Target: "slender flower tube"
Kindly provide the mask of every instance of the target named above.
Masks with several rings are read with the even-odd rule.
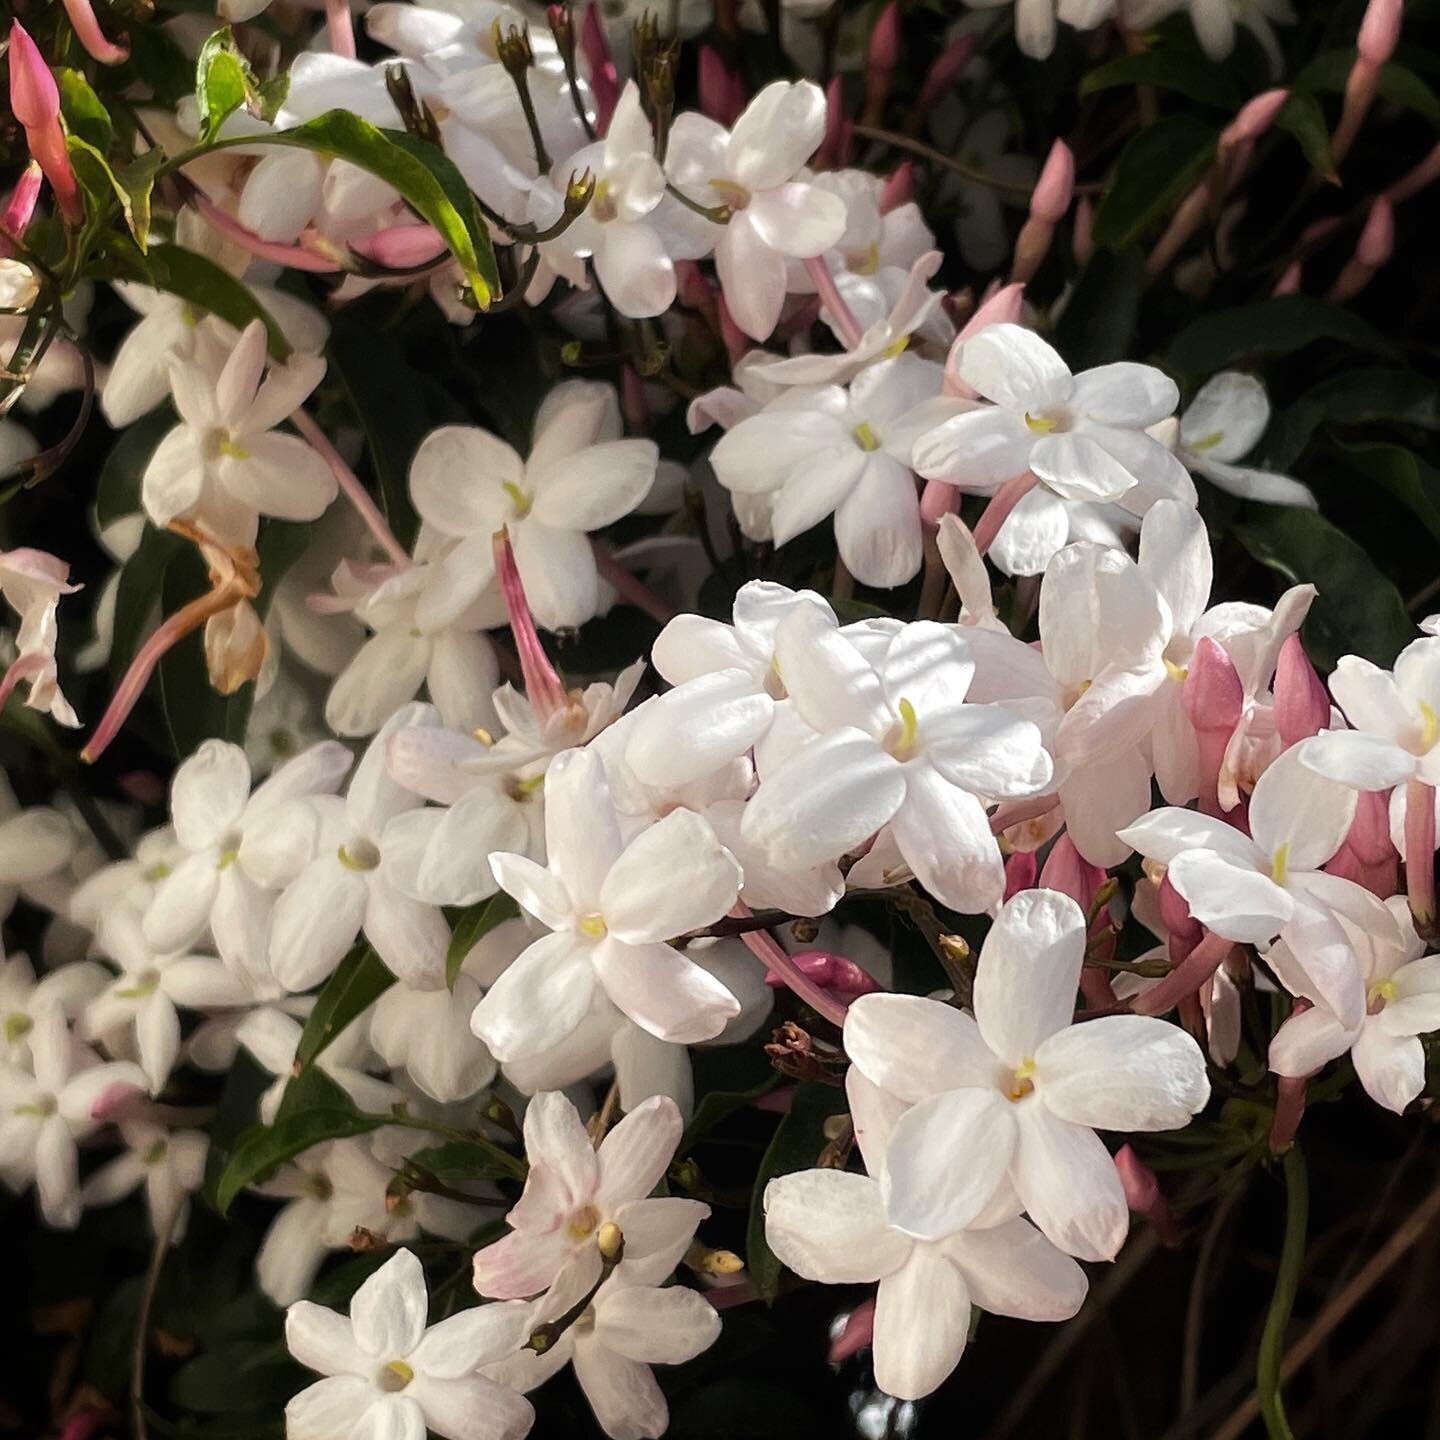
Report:
[[[520,576],[507,530],[501,529],[494,537],[495,568],[506,606],[523,674],[526,695],[542,726],[556,713],[570,704],[564,683],[541,644]]]
[[[60,116],[59,92],[54,77],[40,52],[25,29],[16,21],[11,26],[9,55],[10,99],[12,112],[25,130],[27,145],[34,160],[39,164],[55,195],[57,204],[67,224],[77,226],[84,221],[84,204],[70,160]]]
[[[834,998],[805,972],[772,936],[764,931],[747,931],[739,937],[750,951],[767,966],[767,971],[779,976],[784,984],[820,1015],[838,1027],[843,1027],[848,1006]],[[737,902],[730,914],[737,918],[748,918],[753,912],[742,902]]]
[[[1130,1145],[1126,1144],[1116,1152],[1115,1161],[1128,1206],[1133,1212],[1146,1216],[1163,1245],[1173,1246],[1179,1243],[1179,1231],[1174,1216],[1162,1191],[1155,1173],[1141,1160]]]
[[[1288,747],[1319,733],[1330,725],[1331,711],[1329,697],[1297,634],[1291,634],[1282,645],[1277,662],[1274,683],[1274,705],[1276,726],[1283,744]]]
[[[396,567],[405,568],[410,565],[409,555],[399,543],[367,490],[326,436],[318,424],[304,411],[298,409],[290,417],[291,422],[304,438],[329,466],[341,490],[350,501],[372,534],[390,556]]]
[[[833,318],[836,329],[847,349],[854,350],[860,346],[864,333],[863,328],[837,286],[824,255],[807,258],[802,262],[824,306]]]
[[[71,24],[82,46],[91,57],[104,64],[111,65],[123,63],[129,56],[129,44],[112,42],[103,34],[89,0],[63,0],[64,7]]]
[[[1355,252],[1334,283],[1328,297],[1333,302],[1343,302],[1352,298],[1365,288],[1378,270],[1390,260],[1394,246],[1394,219],[1392,202],[1382,193],[1373,202],[1357,242]]]
[[[878,992],[883,988],[869,973],[847,958],[823,951],[807,951],[792,956],[795,966],[823,988],[834,993],[841,1002],[847,1004],[860,995]],[[788,987],[788,982],[784,976],[772,971],[766,975],[766,983],[775,988]]]
[[[1022,498],[1032,490],[1039,482],[1033,471],[1027,470],[1003,484],[989,500],[974,529],[974,537],[977,550],[983,557],[993,543],[1001,527]]]
[[[1180,964],[1157,984],[1134,998],[1131,1008],[1133,1013],[1152,1016],[1163,1015],[1181,1000],[1198,992],[1212,977],[1234,947],[1233,941],[1209,931],[1194,947]]]
[[[1068,210],[1074,195],[1075,169],[1073,153],[1063,140],[1057,139],[1050,150],[1031,197],[1029,216],[1017,239],[1010,277],[1011,283],[1026,283],[1033,277],[1048,253],[1058,224]]]
[[[863,113],[865,124],[876,125],[882,117],[900,55],[899,0],[889,0],[874,24],[870,35],[866,61],[866,95]]]
[[[1342,113],[1331,141],[1331,152],[1337,167],[1348,153],[1378,92],[1381,75],[1397,46],[1402,20],[1403,0],[1370,0],[1357,35],[1357,57],[1346,82]]]
[[[1425,938],[1435,930],[1436,909],[1434,856],[1436,837],[1435,789],[1421,780],[1410,780],[1406,790],[1405,833],[1406,888],[1417,931]]]
[[[597,131],[602,134],[606,132],[620,96],[620,86],[616,69],[604,31],[598,6],[592,4],[587,7],[580,38],[580,46],[589,66],[589,79],[597,110]]]
[[[832,1365],[837,1365],[851,1356],[873,1344],[876,1300],[873,1296],[859,1303],[849,1314],[840,1333],[831,1343],[827,1358]]]

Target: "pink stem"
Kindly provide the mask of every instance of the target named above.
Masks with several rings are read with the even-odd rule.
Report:
[[[847,1007],[834,999],[805,973],[771,935],[764,931],[748,931],[739,936],[746,946],[769,970],[779,975],[790,989],[813,1009],[838,1028],[843,1028]],[[737,918],[749,918],[753,912],[742,902],[737,902],[729,914]]]
[[[356,43],[349,0],[325,0],[325,10],[332,53],[351,59],[356,58]]]
[[[385,519],[363,484],[353,472],[315,421],[306,412],[297,409],[289,418],[297,430],[328,464],[340,487],[375,538],[385,549],[397,566],[406,567],[410,565],[410,557],[392,533]]]
[[[591,543],[599,572],[613,587],[621,597],[663,625],[675,617],[676,612],[622,564],[606,546],[592,538]]]
[[[982,557],[988,552],[1004,522],[1022,498],[1039,483],[1038,478],[1032,471],[1027,470],[1005,482],[990,499],[974,528],[973,534],[977,550]]]
[[[1434,861],[1436,834],[1435,789],[1423,781],[1410,780],[1406,789],[1405,844],[1406,886],[1411,910],[1418,930],[1423,936],[1428,933],[1435,921],[1435,872]]]
[[[1281,1154],[1288,1150],[1293,1143],[1305,1111],[1308,1077],[1277,1077],[1277,1097],[1269,1143],[1272,1153]]]
[[[343,269],[338,259],[301,244],[289,245],[265,240],[218,207],[203,194],[198,194],[194,202],[201,215],[218,231],[251,254],[286,267],[316,273],[335,273]]]
[[[1049,814],[1060,804],[1058,796],[1050,795],[1028,800],[1015,801],[998,806],[989,819],[990,833],[997,835],[1017,824]]]
[[[520,661],[527,697],[536,713],[543,721],[567,706],[569,700],[563,681],[543,648],[530,610],[507,531],[502,529],[493,537],[495,563]]]
[[[1133,1013],[1150,1016],[1162,1015],[1177,1004],[1182,998],[1194,994],[1209,981],[1234,946],[1234,942],[1209,931],[1177,967],[1156,985],[1135,998],[1131,1007]]]
[[[863,329],[838,288],[828,264],[823,255],[806,258],[803,263],[823,304],[828,311],[846,348],[853,351],[859,347],[864,333]]]

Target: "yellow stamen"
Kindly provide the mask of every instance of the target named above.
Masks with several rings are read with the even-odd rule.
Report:
[[[29,1015],[21,1012],[12,1012],[5,1017],[3,1031],[6,1042],[12,1045],[16,1044],[28,1034],[33,1027],[33,1020]]]
[[[1034,433],[1043,435],[1048,434],[1055,429],[1056,423],[1053,419],[1041,416],[1034,416],[1027,412],[1025,416],[1027,427]]]
[[[593,1234],[600,1220],[599,1214],[593,1206],[587,1205],[572,1215],[567,1226],[568,1233],[574,1240],[582,1240]]]
[[[358,872],[366,872],[374,869],[379,865],[380,856],[375,847],[367,841],[362,840],[357,842],[353,851],[342,845],[338,847],[337,854],[340,861],[347,869]]]
[[[1288,861],[1290,846],[1287,842],[1279,847],[1272,858],[1271,878],[1278,885],[1285,885],[1288,872]]]
[[[402,1386],[407,1385],[414,1379],[414,1370],[406,1361],[397,1359],[388,1362],[386,1369],[394,1374],[399,1380]]]
[[[227,848],[221,855],[217,863],[217,870],[224,871],[238,859],[238,848]]]
[[[894,341],[881,352],[883,358],[892,358],[901,354],[908,348],[911,339],[910,335],[904,335]]]
[[[1219,444],[1224,438],[1224,430],[1217,430],[1196,441],[1188,443],[1185,448],[1189,449],[1192,453],[1208,450]]]
[[[581,933],[592,939],[601,939],[607,934],[607,927],[603,916],[597,913],[592,913],[581,918],[577,926]]]
[[[472,732],[473,737],[488,748],[495,744],[495,740],[492,734],[486,729],[482,727],[475,727]]]
[[[867,452],[873,452],[879,448],[880,442],[869,423],[862,421],[854,427],[854,436],[861,449]]]
[[[163,880],[171,874],[171,866],[164,862],[158,862],[145,870],[143,878],[148,882],[154,884]]]
[[[1011,1102],[1017,1102],[1034,1092],[1033,1076],[1036,1069],[1036,1061],[1031,1057],[1027,1057],[1015,1071],[1011,1082],[1004,1093]]]
[[[1370,986],[1367,996],[1367,1010],[1369,1014],[1376,1014],[1387,1004],[1394,1001],[1398,995],[1398,987],[1393,980],[1388,978],[1376,982]]]
[[[244,460],[249,458],[250,453],[235,442],[228,433],[221,436],[218,443],[219,450],[222,455],[239,460]]]
[[[855,253],[847,258],[847,267],[852,273],[862,275],[873,275],[878,271],[880,264],[880,252],[877,244],[873,243],[863,251]]]
[[[151,971],[145,974],[133,985],[115,992],[119,998],[132,999],[145,998],[152,994],[159,988],[159,976],[157,972]]]
[[[597,1247],[603,1261],[614,1263],[623,1253],[624,1237],[621,1228],[613,1222],[607,1222],[599,1228],[596,1238]]]
[[[1163,662],[1169,679],[1182,683],[1188,676],[1188,667],[1182,667],[1167,659]]]
[[[1420,707],[1423,718],[1423,725],[1421,739],[1421,746],[1427,750],[1434,746],[1436,742],[1440,737],[1440,718],[1433,707],[1426,702],[1420,701]]]
[[[168,1142],[160,1140],[150,1147],[143,1156],[143,1163],[148,1166],[157,1164],[164,1159],[168,1149]]]
[[[520,488],[516,483],[509,481],[503,481],[501,487],[510,498],[516,508],[517,518],[522,519],[529,515],[533,503],[533,497]]]

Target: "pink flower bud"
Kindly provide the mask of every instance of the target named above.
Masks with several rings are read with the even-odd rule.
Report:
[[[1390,826],[1390,813],[1387,791],[1361,791],[1359,795],[1355,817],[1346,840],[1348,846],[1364,864],[1373,866],[1395,859],[1398,855],[1392,840]]]
[[[1078,851],[1068,832],[1060,836],[1052,847],[1040,875],[1039,883],[1041,887],[1059,891],[1069,896],[1084,910],[1088,910],[1099,888],[1108,878],[1105,871],[1085,860]]]
[[[1314,735],[1329,726],[1331,715],[1329,697],[1297,634],[1291,634],[1282,645],[1277,662],[1274,683],[1274,711],[1277,730],[1283,744],[1288,747]]]
[[[840,1334],[831,1342],[828,1356],[829,1364],[838,1364],[859,1351],[873,1344],[876,1301],[873,1297],[860,1302],[847,1316]]]
[[[1007,858],[1004,865],[1005,873],[1004,899],[1007,901],[1022,891],[1036,887],[1038,874],[1038,862],[1034,851],[1016,851]]]
[[[947,92],[967,67],[978,45],[978,37],[972,33],[963,36],[948,46],[932,64],[923,81],[917,107],[923,115]]]
[[[846,1002],[860,995],[879,992],[882,987],[863,969],[847,958],[823,951],[806,951],[792,957],[793,962],[798,969],[816,984],[835,993]],[[786,978],[774,972],[768,972],[765,981],[774,988],[784,988],[787,984]]]
[[[10,48],[10,101],[13,114],[27,132],[60,125],[60,102],[57,84],[43,57],[26,30],[17,21],[12,24]]]
[[[1291,263],[1283,272],[1272,290],[1272,296],[1279,296],[1299,293],[1301,289],[1302,275],[1302,269],[1301,264],[1297,261]]]
[[[13,255],[13,246],[5,237],[23,238],[33,216],[43,181],[43,174],[37,162],[32,161],[25,168],[0,212],[0,252],[0,258],[8,258]]]
[[[1362,58],[1376,68],[1384,66],[1391,58],[1398,42],[1402,22],[1403,0],[1369,0],[1357,37],[1356,48]]]
[[[1013,282],[998,289],[983,301],[960,330],[947,356],[944,380],[944,394],[975,399],[977,393],[961,379],[959,371],[963,344],[969,338],[992,323],[1017,323],[1022,315],[1025,286],[1022,282]]]
[[[1222,132],[1219,143],[1222,148],[1228,148],[1246,141],[1254,142],[1269,129],[1289,97],[1289,91],[1283,88],[1275,88],[1261,93],[1245,103]]]
[[[580,39],[580,47],[589,67],[590,85],[596,101],[598,129],[602,135],[607,129],[620,95],[617,72],[604,31],[598,5],[591,4],[587,8]]]
[[[363,239],[352,242],[352,247],[356,252],[377,263],[393,269],[407,269],[422,265],[436,258],[446,250],[446,243],[434,228],[425,223],[404,223],[383,229]]]
[[[1029,213],[1033,218],[1053,224],[1058,223],[1068,210],[1074,193],[1075,171],[1073,154],[1063,140],[1057,139],[1052,146],[1031,197]]]
[[[890,0],[880,14],[871,32],[867,54],[867,69],[868,83],[872,91],[878,88],[888,90],[891,76],[900,58],[900,21],[898,0]]]
[[[675,265],[677,280],[677,296],[679,303],[687,308],[701,310],[707,309],[713,302],[714,293],[710,282],[696,262],[691,260],[676,260]]]
[[[825,135],[813,161],[816,169],[834,168],[845,164],[849,157],[852,135],[851,126],[845,115],[842,83],[840,76],[835,76],[826,88],[827,113]]]
[[[1153,1171],[1140,1160],[1131,1146],[1127,1143],[1118,1150],[1114,1158],[1128,1207],[1148,1219],[1161,1242],[1169,1247],[1179,1242],[1178,1229],[1172,1212]]]
[[[127,1117],[136,1107],[149,1104],[143,1088],[127,1082],[119,1081],[110,1084],[95,1096],[91,1103],[90,1119],[101,1122],[111,1122]]]
[[[1393,253],[1394,241],[1394,220],[1393,207],[1389,199],[1382,194],[1374,200],[1356,246],[1355,257],[1360,263],[1373,270],[1387,263]]]
[[[1440,178],[1440,144],[1436,144],[1423,160],[1390,186],[1384,193],[1391,202],[1398,205],[1411,198]]]
[[[1161,882],[1157,892],[1158,903],[1162,922],[1173,937],[1188,948],[1198,943],[1203,934],[1203,927],[1192,916],[1188,903],[1175,888],[1167,874]]]
[[[921,518],[926,525],[937,526],[944,515],[957,513],[960,507],[961,493],[958,488],[942,481],[930,480],[925,483],[921,499]]]
[[[881,214],[888,214],[914,199],[914,162],[905,161],[897,167],[883,185],[878,201],[878,208]]]
[[[89,0],[63,0],[65,10],[78,39],[88,54],[101,63],[111,65],[123,63],[129,56],[129,45],[112,43],[104,34],[99,25]]]
[[[717,50],[707,44],[700,48],[698,64],[698,84],[700,107],[703,113],[727,128],[733,125],[743,107],[743,93],[740,80],[727,66]],[[737,96],[740,102],[737,108]]]
[[[1198,642],[1182,692],[1184,704],[1192,724],[1198,732],[1229,736],[1241,718],[1244,702],[1244,690],[1234,664],[1227,652],[1211,637],[1205,636]]]

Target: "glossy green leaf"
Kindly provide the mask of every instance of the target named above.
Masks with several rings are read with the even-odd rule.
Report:
[[[1314,386],[1276,417],[1261,449],[1266,463],[1282,468],[1294,463],[1321,424],[1350,425],[1392,424],[1430,430],[1440,429],[1440,385],[1412,371],[1379,367],[1339,372]]]
[[[1180,45],[1157,45],[1134,54],[1124,55],[1104,63],[1084,76],[1078,89],[1082,97],[1109,89],[1145,86],[1177,93],[1198,103],[1229,111],[1235,111],[1245,98],[1231,70],[1212,61],[1196,47]]]
[[[824,1128],[826,1121],[847,1109],[844,1088],[803,1081],[796,1087],[790,1110],[784,1115],[762,1159],[753,1190],[747,1235],[746,1268],[758,1294],[769,1303],[776,1297],[784,1267],[766,1242],[763,1198],[766,1184],[776,1177],[813,1167],[827,1144]]]
[[[288,92],[289,74],[282,74],[270,80],[260,80],[238,48],[232,30],[227,26],[213,33],[205,42],[197,59],[195,81],[195,99],[202,143],[213,140],[226,119],[243,105],[258,119],[268,123],[273,121]]]
[[[108,153],[114,134],[113,124],[105,107],[85,76],[78,70],[67,68],[57,68],[54,73],[60,94],[62,114],[67,132],[82,139],[103,155]]]
[[[455,922],[447,952],[446,967],[447,986],[452,990],[465,959],[475,944],[497,926],[519,914],[518,904],[506,893],[498,892],[494,896],[466,909]]]
[[[1440,543],[1440,473],[1409,450],[1394,444],[1372,443],[1368,444],[1341,444],[1336,448],[1360,474],[1379,485],[1416,516],[1436,541]]]
[[[1330,134],[1322,109],[1313,95],[1301,92],[1291,94],[1277,115],[1275,122],[1278,127],[1295,137],[1315,173],[1323,179],[1338,184],[1340,179],[1336,173]]]
[[[1118,251],[1098,250],[1080,276],[1057,323],[1055,341],[1074,371],[1124,359],[1130,355],[1145,283],[1144,255],[1135,247]]]
[[[232,1149],[230,1159],[217,1183],[215,1201],[220,1215],[226,1214],[237,1195],[250,1184],[263,1180],[282,1164],[327,1141],[367,1134],[389,1122],[388,1117],[363,1115],[352,1109],[318,1108],[302,1110],[278,1120],[274,1126],[254,1126],[243,1134]]]
[[[1415,637],[1415,628],[1396,589],[1362,547],[1317,512],[1283,507],[1255,507],[1250,515],[1234,524],[1233,533],[1257,560],[1281,574],[1290,583],[1312,582],[1319,590],[1304,627],[1305,647],[1323,674],[1330,671],[1342,654],[1355,653],[1388,668],[1402,647]]]
[[[1413,70],[1393,60],[1381,72],[1379,92],[1383,98],[1400,107],[1414,111],[1433,124],[1440,125],[1440,99],[1426,82]],[[1356,58],[1354,48],[1330,51],[1316,57],[1295,76],[1292,89],[1296,91],[1343,92]]]
[[[369,945],[361,943],[348,953],[324,985],[307,1020],[296,1051],[296,1063],[302,1067],[309,1066],[349,1024],[365,1012],[395,981],[395,977]]]
[[[141,513],[141,481],[149,461],[161,439],[176,422],[176,417],[168,405],[163,405],[120,432],[103,465],[97,484],[95,507],[96,524],[103,529],[120,519]]]
[[[1218,131],[1212,126],[1188,116],[1173,116],[1144,127],[1130,140],[1116,163],[1114,174],[1096,210],[1093,227],[1094,243],[1118,251],[1136,243],[1171,213],[1213,161]]]
[[[1346,308],[1303,295],[1289,295],[1203,314],[1179,332],[1166,351],[1167,368],[1202,380],[1221,370],[1258,357],[1288,355],[1320,341],[1332,341],[1377,354],[1388,354],[1393,350],[1386,338],[1366,322]]]
[[[128,666],[153,620],[158,620],[162,592],[168,566],[188,549],[187,542],[172,533],[147,527],[136,550],[122,566],[116,592],[116,604],[109,663],[112,675],[118,678]]]
[[[245,284],[206,256],[173,244],[157,244],[148,251],[145,275],[124,278],[142,278],[154,287],[175,295],[201,310],[211,313],[240,331],[254,319],[261,319],[266,325],[269,351],[276,360],[285,360],[290,353],[291,347],[273,318]]]
[[[526,1170],[525,1161],[484,1140],[476,1139],[469,1141],[454,1141],[416,1151],[407,1156],[408,1161],[427,1173],[443,1180],[513,1179],[522,1177]]]

